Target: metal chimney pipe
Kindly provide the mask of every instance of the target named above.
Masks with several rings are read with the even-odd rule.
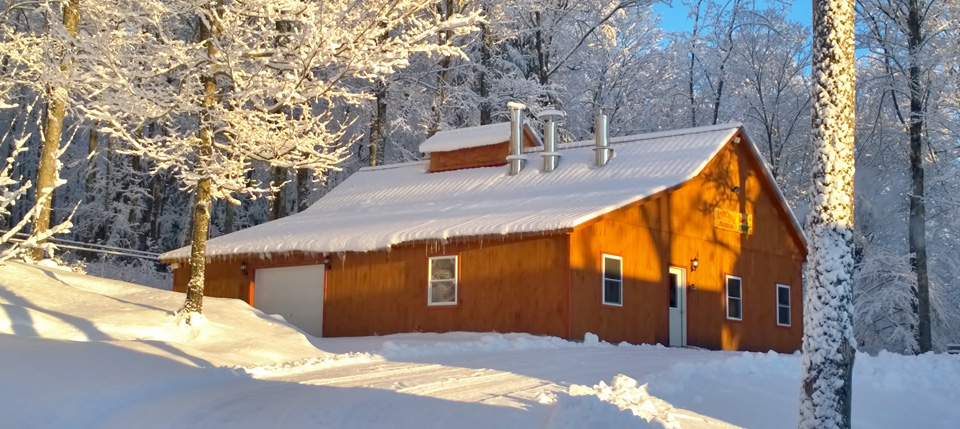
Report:
[[[596,145],[594,149],[595,153],[595,162],[596,166],[605,166],[609,161],[614,150],[609,146],[608,125],[608,117],[603,108],[599,108],[595,120],[595,135]]]
[[[525,160],[522,155],[523,127],[523,110],[527,108],[524,104],[517,102],[509,102],[508,107],[510,111],[510,153],[506,158],[509,164],[509,175],[518,175],[523,168]]]
[[[551,172],[557,168],[561,156],[557,151],[557,139],[556,130],[557,126],[556,121],[564,116],[564,112],[549,107],[539,113],[538,117],[544,121],[544,148],[540,155],[543,157],[543,172]]]

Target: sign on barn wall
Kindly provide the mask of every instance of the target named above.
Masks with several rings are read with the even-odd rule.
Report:
[[[715,228],[749,234],[753,232],[753,215],[749,214],[736,212],[717,208],[715,211]]]

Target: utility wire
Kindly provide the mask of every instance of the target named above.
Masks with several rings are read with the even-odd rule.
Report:
[[[111,246],[90,243],[86,243],[57,238],[50,238],[46,239],[60,248],[78,250],[99,253],[137,258],[158,261],[160,254],[149,252],[132,249],[127,249]],[[13,235],[15,237],[19,236],[24,238],[11,238],[10,241],[20,243],[24,242],[30,235],[22,233],[18,233]],[[7,231],[0,230],[0,234],[6,233]]]

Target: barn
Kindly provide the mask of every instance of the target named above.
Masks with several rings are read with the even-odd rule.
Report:
[[[761,157],[738,123],[612,138],[606,137],[606,115],[598,115],[595,141],[556,143],[556,111],[544,111],[543,139],[522,121],[519,107],[513,106],[511,122],[440,132],[420,145],[430,160],[361,169],[303,212],[213,239],[209,243],[205,295],[241,299],[269,314],[279,314],[316,337],[359,336],[411,332],[479,331],[523,332],[577,339],[592,331],[605,341],[704,347],[710,349],[793,352],[800,347],[802,332],[801,267],[807,253],[803,233]],[[188,247],[165,253],[160,259],[174,266],[174,291],[186,291]]]

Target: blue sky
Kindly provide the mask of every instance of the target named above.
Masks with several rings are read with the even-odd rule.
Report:
[[[686,17],[690,10],[680,2],[682,0],[672,0],[673,8],[664,3],[657,3],[653,5],[654,10],[661,14],[661,27],[668,31],[690,31],[692,28],[692,20]],[[795,0],[791,5],[789,18],[798,21],[805,25],[809,26],[811,21],[812,9],[812,5],[811,0]],[[766,4],[766,0],[757,0],[758,5]]]

